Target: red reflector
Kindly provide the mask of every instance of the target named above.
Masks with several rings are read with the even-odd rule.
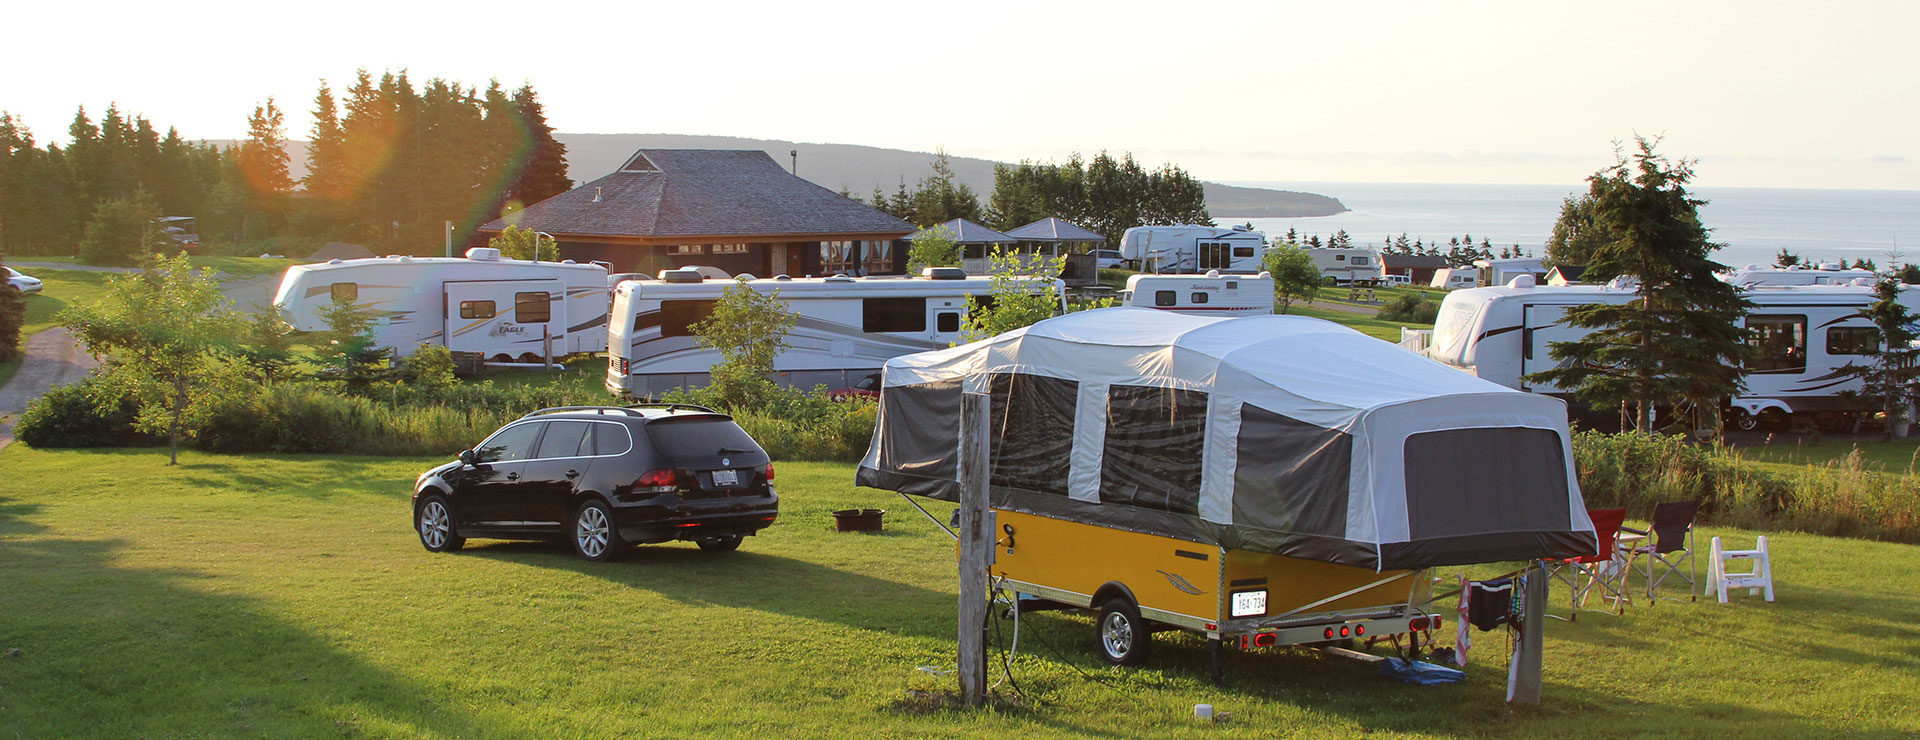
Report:
[[[1272,633],[1263,633],[1254,636],[1253,642],[1256,647],[1267,647],[1275,645],[1277,641],[1277,635]]]
[[[1356,636],[1362,636],[1366,634],[1366,629],[1364,625],[1359,625],[1355,627],[1355,632]]]
[[[1334,629],[1330,627],[1325,629],[1324,636],[1325,638],[1330,639],[1334,637]]]
[[[1339,629],[1339,633],[1341,637],[1348,637],[1350,634],[1350,628],[1344,625]]]
[[[1209,631],[1213,631],[1217,630],[1217,626],[1213,623],[1205,623],[1205,629]]]
[[[696,527],[701,525],[697,522],[692,522],[690,523],[685,523],[672,525],[675,527],[680,528]]]
[[[765,469],[765,478],[769,483],[775,479],[775,471],[772,463],[768,463]]]
[[[1436,631],[1440,630],[1442,627],[1442,618],[1438,616],[1431,617],[1431,628]]]
[[[1428,624],[1428,618],[1423,616],[1413,618],[1410,622],[1408,627],[1409,631],[1418,631],[1426,628]]]

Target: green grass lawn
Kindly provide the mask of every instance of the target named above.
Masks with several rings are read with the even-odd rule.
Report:
[[[1401,338],[1400,328],[1431,329],[1433,325],[1408,322],[1389,321],[1370,315],[1365,315],[1337,309],[1319,307],[1320,301],[1316,300],[1316,306],[1307,306],[1296,303],[1289,307],[1287,314],[1309,316],[1328,320],[1348,326],[1367,334],[1391,342],[1398,343]]]
[[[217,256],[194,255],[189,257],[190,263],[197,268],[209,269],[234,275],[245,276],[280,273],[285,271],[287,267],[302,263],[298,260],[251,257]],[[80,264],[78,258],[73,256],[38,256],[21,258],[22,262]]]
[[[1736,441],[1736,447],[1742,456],[1757,461],[1797,465],[1830,463],[1844,458],[1858,449],[1866,466],[1890,473],[1906,474],[1920,471],[1920,435],[1887,442],[1876,436],[1814,439],[1809,436],[1783,433],[1768,436],[1757,442]]]
[[[682,544],[644,546],[619,563],[586,564],[549,545],[475,541],[460,554],[427,554],[408,528],[407,487],[429,460],[186,454],[174,469],[157,450],[40,452],[17,445],[0,456],[0,647],[21,651],[0,661],[0,733],[26,737],[1002,737],[1910,737],[1920,730],[1920,632],[1912,624],[1920,602],[1909,568],[1920,548],[1775,532],[1779,602],[1635,604],[1624,617],[1596,613],[1548,625],[1544,703],[1536,708],[1504,705],[1504,636],[1480,633],[1465,684],[1429,688],[1390,683],[1361,663],[1293,649],[1232,656],[1229,686],[1210,685],[1202,640],[1165,633],[1149,666],[1110,669],[1091,657],[1091,620],[1074,614],[1028,614],[1012,669],[1024,700],[990,711],[954,711],[909,698],[909,690],[951,686],[915,667],[952,667],[955,625],[953,543],[891,494],[852,487],[848,465],[781,463],[782,519],[736,554],[712,556]],[[889,508],[885,534],[834,534],[829,511],[856,506]],[[1234,715],[1228,724],[1197,726],[1190,707],[1204,701]],[[1708,529],[1743,542],[1753,533]]]
[[[111,273],[41,269],[35,268],[24,272],[43,281],[43,293],[25,296],[25,315],[19,338],[23,343],[31,336],[54,325],[54,317],[62,309],[72,306],[91,304],[105,294],[107,279],[115,276]],[[0,386],[5,385],[18,370],[21,361],[17,359],[0,364]]]

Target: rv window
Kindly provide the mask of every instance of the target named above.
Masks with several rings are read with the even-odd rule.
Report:
[[[1368,258],[1364,256],[1354,256],[1351,262],[1352,265],[1359,266],[1364,266],[1368,264]]]
[[[526,324],[545,323],[551,320],[551,309],[550,296],[546,291],[515,292],[515,323]]]
[[[1176,291],[1166,290],[1155,292],[1155,306],[1161,307],[1174,306],[1177,304]]]
[[[936,315],[936,331],[940,333],[953,333],[960,331],[960,314],[953,312],[941,312]]]
[[[997,373],[990,376],[992,432],[989,437],[992,486],[1017,489],[1066,496],[1079,385],[1076,381],[1029,374]]]
[[[926,330],[926,299],[918,297],[902,298],[870,298],[862,300],[863,320],[863,331],[868,333],[887,332],[921,332]]]
[[[1208,302],[1209,298],[1209,294],[1202,292],[1195,292],[1190,295],[1190,303],[1199,304],[1204,304]]]
[[[493,318],[496,314],[495,301],[488,300],[486,301],[462,301],[459,305],[459,316],[463,319],[482,319]]]
[[[693,336],[694,332],[689,328],[694,324],[704,320],[710,316],[717,301],[713,300],[667,300],[661,302],[660,317],[661,337]]]
[[[1231,265],[1231,259],[1232,245],[1225,243],[1199,243],[1199,269],[1203,270],[1214,269],[1228,269]]]
[[[580,449],[589,432],[589,426],[598,426],[584,421],[554,421],[548,423],[548,429],[540,444],[536,457],[543,459],[551,458],[572,457],[584,454],[593,454],[589,451],[584,453]],[[591,443],[587,441],[586,446],[591,450]]]
[[[358,296],[358,288],[357,283],[346,282],[348,283],[335,283],[331,284],[331,295],[333,300],[338,301],[356,301]]]
[[[1335,261],[1346,261],[1347,256],[1343,254],[1339,255],[1335,255]]]
[[[1747,318],[1747,326],[1751,333],[1748,341],[1757,351],[1758,357],[1747,366],[1750,372],[1784,373],[1804,372],[1806,366],[1807,336],[1807,319],[1805,315],[1752,315]]]
[[[1836,327],[1828,330],[1826,337],[1826,350],[1828,355],[1864,355],[1879,350],[1878,332],[1875,328],[1859,327]]]
[[[1255,249],[1249,245],[1244,247],[1235,247],[1233,250],[1234,257],[1241,258],[1253,257],[1255,254]]]
[[[1101,502],[1196,515],[1201,473],[1201,464],[1208,397],[1206,392],[1158,387],[1112,385],[1109,390],[1100,487]]]

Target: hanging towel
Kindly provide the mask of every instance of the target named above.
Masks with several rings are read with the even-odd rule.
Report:
[[[1515,582],[1511,579],[1470,582],[1469,617],[1473,625],[1481,631],[1489,631],[1512,621],[1512,600]]]
[[[1459,602],[1456,608],[1456,643],[1454,649],[1453,663],[1463,669],[1467,664],[1467,654],[1472,644],[1470,631],[1468,627],[1470,583],[1465,575],[1459,576],[1460,588]]]

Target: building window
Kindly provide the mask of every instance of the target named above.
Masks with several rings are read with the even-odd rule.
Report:
[[[1764,373],[1802,373],[1806,367],[1807,333],[1807,319],[1805,315],[1752,315],[1747,317],[1747,327],[1750,331],[1750,343],[1757,351],[1758,357],[1747,365],[1748,371]]]
[[[549,293],[541,291],[515,293],[515,322],[522,324],[547,323],[551,318],[551,299]]]
[[[850,241],[822,241],[821,246],[821,265],[823,272],[828,274],[849,273],[856,272],[856,242]]]
[[[661,321],[661,337],[693,336],[691,326],[708,318],[711,314],[717,301],[713,300],[662,300],[660,311]]]
[[[748,252],[748,244],[716,244],[711,246],[710,251],[713,254],[744,254]]]
[[[484,301],[462,301],[459,305],[459,315],[461,319],[486,319],[495,317],[496,313],[495,302],[490,300]]]
[[[868,333],[889,332],[921,332],[926,330],[926,299],[918,297],[905,298],[871,298],[862,300],[863,318],[863,331]]]
[[[1879,347],[1878,331],[1874,328],[1860,327],[1837,327],[1827,330],[1826,349],[1828,355],[1865,355],[1877,351]]]
[[[687,255],[700,255],[705,253],[705,249],[704,245],[674,245],[668,247],[667,254],[676,256]]]
[[[346,282],[344,283],[335,283],[331,284],[331,295],[333,300],[338,301],[356,301],[358,296],[358,288],[357,283]]]
[[[1162,290],[1155,293],[1154,305],[1157,307],[1168,307],[1177,305],[1177,295],[1175,291],[1167,290]]]

